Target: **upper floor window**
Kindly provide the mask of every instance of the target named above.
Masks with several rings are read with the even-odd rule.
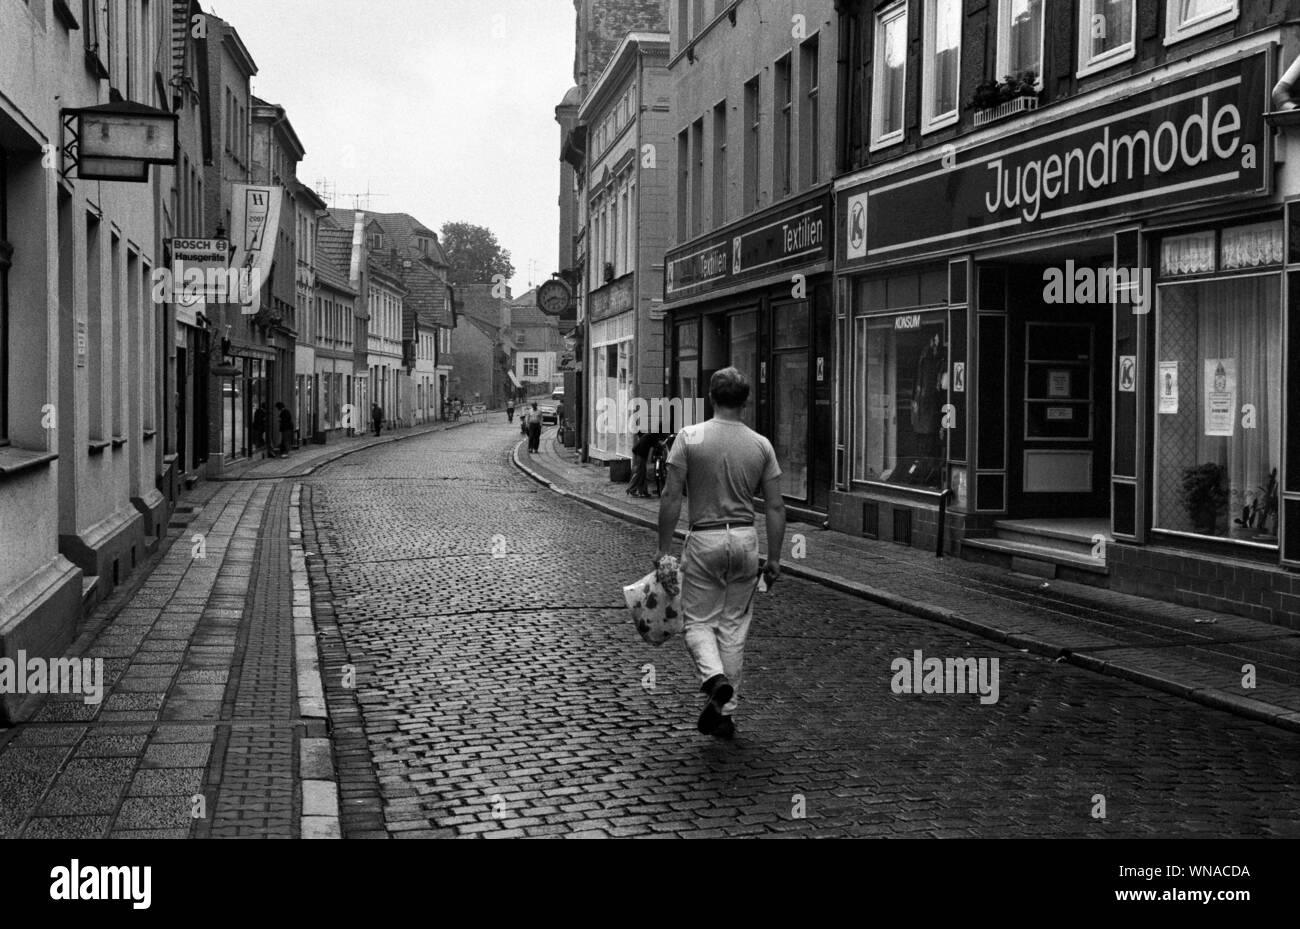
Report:
[[[959,116],[960,48],[961,44],[962,10],[961,0],[926,0],[924,41],[923,120],[922,131],[929,131],[955,123]]]
[[[1080,49],[1079,76],[1083,76],[1133,58],[1135,53],[1135,0],[1083,0],[1080,18]]]
[[[1033,73],[1038,88],[1042,89],[1043,24],[1044,0],[1000,0],[998,35],[998,78],[1009,76],[1021,78],[1028,73]]]
[[[876,19],[871,142],[872,149],[896,143],[903,139],[904,125],[907,36],[907,3],[901,2],[878,13]]]
[[[1167,0],[1166,36],[1165,43],[1169,44],[1229,23],[1236,19],[1239,9],[1239,0]]]

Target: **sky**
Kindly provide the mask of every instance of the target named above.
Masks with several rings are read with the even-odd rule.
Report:
[[[370,192],[373,211],[409,213],[436,231],[447,221],[466,221],[490,228],[511,255],[517,274],[511,285],[516,296],[528,288],[530,276],[539,284],[558,269],[559,128],[553,111],[573,82],[575,15],[572,0],[205,0],[202,7],[234,25],[259,68],[252,90],[259,98],[283,105],[307,153],[297,176],[324,196],[321,179],[334,188],[333,206],[354,208],[356,194]]]

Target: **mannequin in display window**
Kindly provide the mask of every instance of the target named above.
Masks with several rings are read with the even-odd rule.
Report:
[[[917,361],[911,410],[912,416],[912,430],[917,437],[916,450],[918,457],[939,458],[942,453],[941,428],[942,408],[947,392],[947,352],[941,331],[935,331],[922,349]]]

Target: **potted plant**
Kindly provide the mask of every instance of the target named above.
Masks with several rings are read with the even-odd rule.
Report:
[[[1227,481],[1227,469],[1218,463],[1209,462],[1183,470],[1181,501],[1196,533],[1208,535],[1216,535],[1220,515],[1227,507],[1230,497]]]
[[[991,109],[1021,97],[1037,97],[1038,93],[1036,72],[1029,70],[1017,75],[1005,75],[1002,80],[987,80],[976,86],[973,97],[968,104],[968,108],[979,110]]]

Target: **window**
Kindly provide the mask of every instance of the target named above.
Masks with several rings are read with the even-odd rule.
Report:
[[[690,38],[689,23],[689,10],[690,0],[678,0],[676,10],[677,40],[676,47],[678,52],[689,43]]]
[[[1135,47],[1135,0],[1083,0],[1080,21],[1080,49],[1079,76],[1083,76],[1133,58]]]
[[[792,189],[791,164],[792,120],[793,99],[792,90],[791,57],[787,55],[776,62],[774,74],[774,121],[773,145],[774,197],[779,198],[789,195]]]
[[[7,157],[4,149],[0,147],[0,444],[6,443],[8,438],[9,329],[8,278],[13,250],[8,240],[8,197],[7,192],[8,176]]]
[[[760,99],[760,78],[756,76],[745,84],[745,125],[747,136],[744,154],[743,195],[743,210],[746,214],[757,208],[759,200],[759,151],[761,122]]]
[[[960,0],[927,0],[924,37],[924,55],[922,132],[930,131],[956,123],[959,114],[960,54],[962,19],[962,6]]]
[[[702,117],[692,124],[692,166],[691,189],[691,231],[693,236],[699,236],[703,230],[703,180],[705,156],[704,151],[704,121]]]
[[[801,122],[799,134],[800,142],[800,163],[801,185],[806,188],[816,184],[820,178],[820,132],[819,77],[820,66],[819,39],[815,35],[801,46],[801,85],[804,99],[800,116]]]
[[[1273,222],[1220,231],[1203,234],[1166,239],[1161,244],[1161,279],[1157,301],[1156,428],[1156,528],[1270,546],[1277,546],[1278,492],[1282,439],[1282,353],[1281,274],[1261,271],[1267,265],[1280,265],[1283,255],[1281,223]],[[1219,274],[1216,278],[1179,281],[1178,276],[1202,272]]]
[[[690,181],[689,134],[684,130],[678,134],[678,150],[677,154],[678,172],[677,207],[677,239],[679,243],[687,241],[688,235],[688,216]]]
[[[871,145],[873,149],[897,143],[903,139],[905,92],[907,36],[907,3],[899,3],[878,14],[876,18]]]
[[[1216,28],[1234,21],[1237,17],[1239,0],[1167,0],[1167,23],[1165,44],[1170,44],[1191,36]]]
[[[1038,89],[1042,88],[1043,0],[1000,0],[998,35],[998,78],[1009,76],[1021,77],[1030,72],[1034,75]]]
[[[723,100],[714,107],[713,134],[712,222],[715,228],[724,224],[727,220],[727,189],[728,185],[727,144],[727,102]]]
[[[941,485],[944,454],[941,424],[943,404],[947,402],[947,334],[945,309],[856,318],[854,338],[856,379],[855,480],[889,483],[936,489]]]
[[[535,357],[527,357],[523,359],[523,376],[526,378],[536,378],[539,373],[539,359]]]

